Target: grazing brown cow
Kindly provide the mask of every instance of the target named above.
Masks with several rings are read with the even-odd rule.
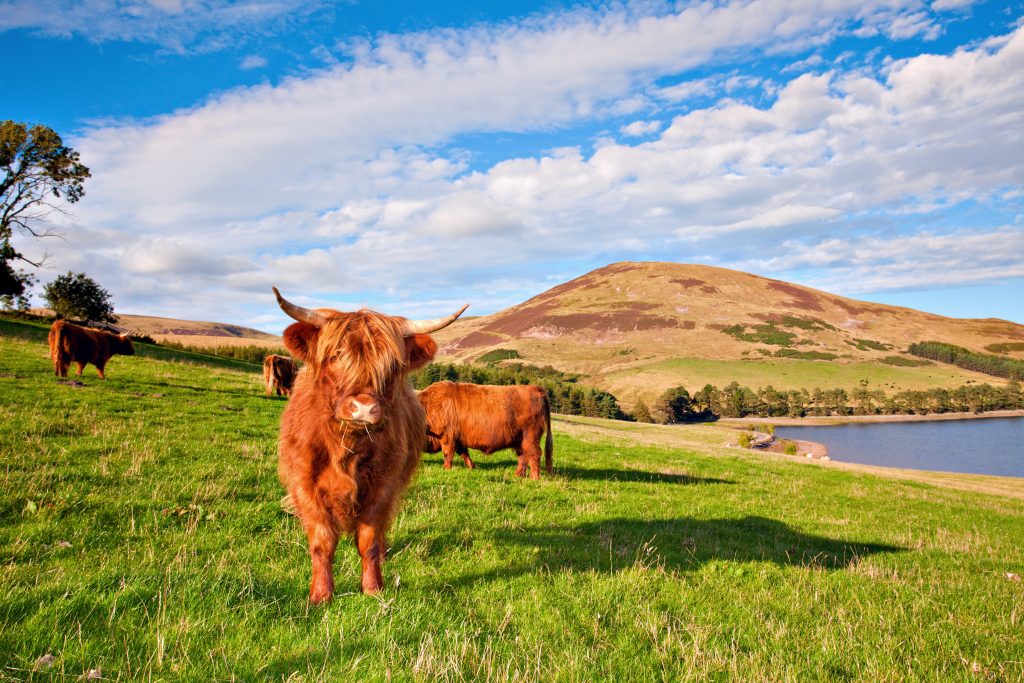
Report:
[[[548,473],[552,472],[552,452],[553,448],[548,397],[543,388],[533,385],[491,386],[443,381],[431,385],[419,393],[418,397],[426,412],[428,431],[426,449],[429,453],[444,452],[444,468],[450,469],[455,451],[461,455],[466,466],[470,468],[474,466],[468,452],[470,447],[489,455],[501,449],[514,448],[518,456],[517,475],[523,477],[529,464],[531,479],[538,479],[540,468],[540,440],[542,433],[546,432],[545,453],[545,465]]]
[[[381,563],[387,550],[386,534],[395,515],[398,503],[420,460],[426,427],[424,413],[407,379],[408,373],[430,362],[438,348],[429,334],[450,324],[465,310],[437,320],[413,321],[365,310],[350,313],[326,309],[309,310],[286,301],[274,288],[280,307],[297,322],[286,328],[283,341],[291,354],[306,364],[298,375],[282,418],[279,449],[279,475],[307,536],[312,565],[310,601],[317,604],[331,599],[334,590],[333,559],[340,534],[352,534],[362,561],[361,589],[366,593],[377,593],[382,587]]]
[[[59,319],[51,326],[48,337],[51,357],[56,376],[67,377],[67,369],[73,360],[77,365],[77,376],[81,376],[87,363],[95,364],[100,378],[105,379],[104,369],[111,356],[116,354],[127,355],[134,355],[134,347],[127,334],[116,334],[105,331],[84,328]]]
[[[269,395],[275,391],[277,396],[289,396],[297,373],[297,366],[293,360],[285,356],[271,354],[266,356],[263,362],[263,373],[266,389],[266,394]]]

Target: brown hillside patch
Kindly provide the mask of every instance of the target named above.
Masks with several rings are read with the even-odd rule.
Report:
[[[705,284],[705,281],[697,278],[673,278],[668,281],[677,284],[687,289]]]
[[[505,338],[495,334],[477,331],[474,331],[462,338],[454,341],[446,346],[446,350],[466,349],[494,345],[503,342]]]
[[[708,294],[715,294],[720,293],[720,289],[712,285],[705,285],[700,287],[701,292]]]
[[[860,306],[854,305],[842,299],[832,297],[831,302],[851,315],[858,315],[867,312],[872,312],[872,307],[868,306]]]
[[[647,311],[660,308],[662,306],[657,303],[648,303],[632,301],[625,302],[614,302],[606,304],[598,304],[590,307],[597,307],[599,306],[606,309],[626,309],[640,311]]]
[[[590,273],[556,286],[532,298],[524,303],[542,303],[576,290],[584,290],[599,287],[601,283],[595,280]]]
[[[552,302],[546,302],[521,308],[502,315],[496,320],[481,328],[482,331],[497,332],[516,337],[526,330],[537,326],[542,320],[547,312],[557,305]]]
[[[580,313],[561,315],[546,316],[543,322],[567,330],[588,328],[603,331],[638,331],[653,330],[679,327],[679,320],[673,317],[644,314],[640,311],[627,309],[611,313]]]
[[[771,281],[767,288],[783,293],[793,298],[786,304],[802,309],[807,310],[823,311],[819,298],[813,293],[793,285],[779,281]]]
[[[624,263],[614,263],[591,272],[590,274],[605,276],[614,275],[642,269],[647,267],[646,265],[622,262]]]

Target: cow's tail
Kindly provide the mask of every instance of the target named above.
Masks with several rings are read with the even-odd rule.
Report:
[[[66,369],[71,360],[71,353],[69,336],[61,326],[54,325],[50,330],[48,337],[51,359],[54,366],[55,375],[60,376],[65,376]]]
[[[545,463],[546,471],[550,474],[552,470],[553,442],[551,423],[550,401],[545,391],[544,400],[544,406],[546,425],[545,456]]]

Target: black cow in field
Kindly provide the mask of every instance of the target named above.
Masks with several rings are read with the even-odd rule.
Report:
[[[86,364],[90,363],[96,366],[100,378],[105,379],[104,369],[111,356],[116,354],[127,355],[134,355],[134,347],[127,334],[116,334],[106,331],[83,328],[63,320],[58,320],[51,326],[48,337],[50,352],[56,376],[67,377],[67,369],[72,361],[77,364],[77,376],[81,376]]]

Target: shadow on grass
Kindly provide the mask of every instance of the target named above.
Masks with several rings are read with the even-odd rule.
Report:
[[[559,466],[556,460],[552,476],[544,471],[540,474],[542,478],[550,476],[579,481],[607,481],[663,483],[691,485],[698,484],[734,484],[731,480],[709,477],[702,477],[679,473],[651,471],[635,469],[585,468]],[[518,462],[509,450],[509,457],[501,457],[490,460],[474,459],[475,468],[482,471],[503,470],[515,470]],[[456,456],[452,469],[465,469],[460,457]],[[429,462],[425,456],[424,465],[430,467],[439,465],[440,461]]]
[[[800,566],[831,570],[847,568],[862,558],[881,553],[903,552],[906,548],[878,543],[863,543],[807,534],[776,520],[755,516],[734,519],[696,519],[685,517],[660,520],[642,520],[617,518],[579,525],[548,526],[514,530],[498,530],[489,536],[497,543],[524,548],[533,556],[529,561],[510,561],[507,566],[480,573],[468,573],[453,581],[453,585],[464,585],[537,573],[541,569],[613,573],[635,566],[661,566],[670,571],[693,571],[713,561],[744,562],[771,562],[780,566]]]

